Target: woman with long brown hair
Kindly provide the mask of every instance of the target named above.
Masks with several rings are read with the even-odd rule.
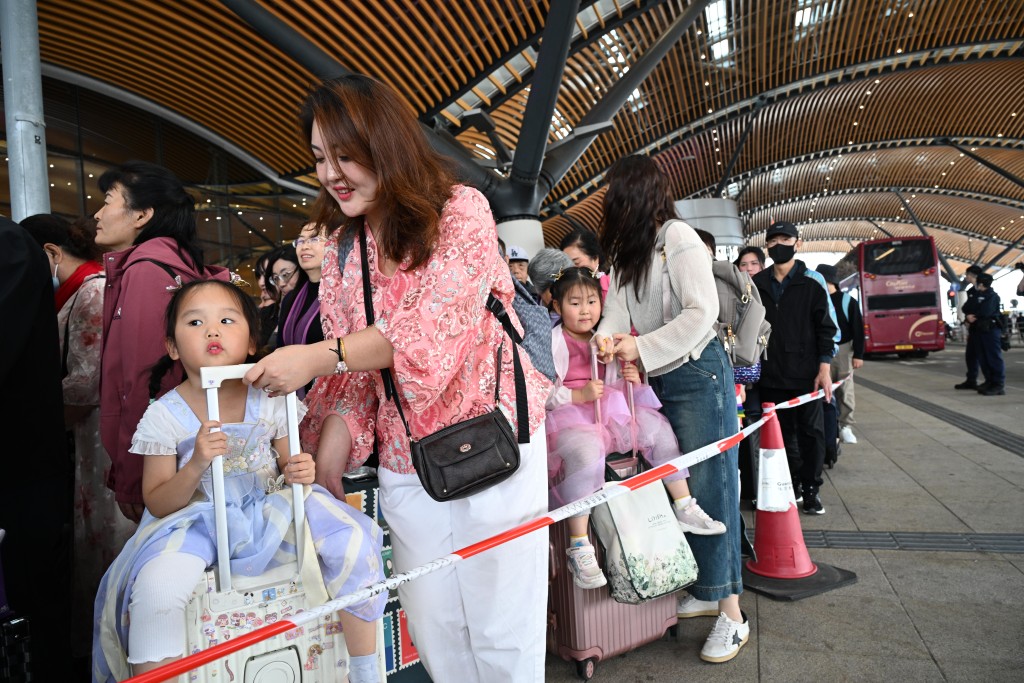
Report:
[[[499,299],[515,322],[512,278],[498,252],[496,227],[486,199],[476,190],[456,183],[444,159],[431,149],[408,105],[392,89],[368,77],[353,74],[314,86],[303,107],[301,120],[314,157],[321,190],[310,219],[318,225],[341,225],[326,246],[320,292],[326,341],[280,348],[256,365],[245,379],[273,394],[295,389],[320,376],[309,395],[304,446],[316,451],[318,477],[331,490],[340,490],[341,472],[365,461],[377,440],[381,509],[391,528],[396,571],[409,570],[546,512],[546,453],[543,423],[549,384],[523,353],[531,442],[520,444],[522,465],[512,477],[470,497],[447,502],[433,501],[420,484],[411,461],[409,439],[393,400],[400,401],[414,439],[494,409],[494,384],[500,376],[500,407],[513,426],[517,424],[512,349],[500,323],[484,306],[489,293]],[[544,679],[548,539],[535,533],[512,541],[459,564],[435,571],[398,587],[413,639],[433,681],[539,681]],[[374,323],[368,326],[363,293],[363,257],[367,260]],[[385,395],[380,369],[390,368],[398,384],[394,400]]]
[[[602,247],[613,276],[604,314],[597,333],[604,360],[640,361],[675,433],[684,454],[738,432],[732,365],[714,331],[719,308],[710,255],[695,230],[677,218],[667,177],[649,157],[634,155],[617,160],[607,172]],[[737,453],[736,447],[689,468],[689,486],[707,514],[727,525],[725,535],[691,536],[689,540],[698,564],[699,578],[679,604],[680,617],[715,616],[719,618],[701,652],[702,660],[721,663],[733,658],[749,637],[749,625],[739,606],[742,581]],[[639,336],[629,333],[631,323]]]

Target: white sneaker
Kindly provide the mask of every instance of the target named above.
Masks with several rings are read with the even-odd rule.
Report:
[[[683,531],[701,535],[719,535],[725,533],[726,529],[724,523],[714,520],[703,511],[697,503],[695,498],[691,498],[688,506],[682,509],[676,508],[675,514]]]
[[[677,605],[677,618],[714,617],[719,615],[718,605],[718,601],[702,601],[689,594],[684,594],[679,597]]]
[[[583,589],[589,589],[601,587],[607,585],[607,580],[597,561],[594,547],[590,545],[569,547],[566,551],[568,558],[568,567],[573,576],[574,584]]]
[[[705,661],[715,663],[720,663],[728,661],[735,657],[749,638],[749,622],[743,613],[743,623],[733,621],[723,612],[719,616],[700,653],[700,658]]]
[[[857,444],[857,439],[852,430],[850,426],[844,426],[840,431],[840,440],[844,443],[853,444]]]

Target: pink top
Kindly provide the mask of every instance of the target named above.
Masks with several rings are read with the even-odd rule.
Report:
[[[577,340],[571,336],[563,328],[563,334],[569,354],[569,360],[568,369],[563,380],[563,386],[573,389],[584,387],[592,378],[590,358],[591,352],[590,343]]]
[[[513,286],[509,269],[498,255],[496,226],[487,201],[478,190],[456,185],[441,215],[439,239],[427,264],[410,271],[406,260],[390,279],[377,269],[377,247],[369,232],[367,244],[376,326],[394,347],[394,373],[414,439],[423,437],[449,425],[491,411],[494,405],[496,351],[502,342],[501,409],[516,427],[512,347],[498,320],[483,307],[490,291],[504,304],[517,328],[523,330],[512,307]],[[407,437],[393,402],[385,400],[379,371],[327,377],[325,381],[345,383],[344,390],[329,392],[337,398],[336,412],[345,420],[353,437],[352,461],[365,459],[373,445],[372,427],[376,421],[381,467],[400,473],[414,473]],[[325,337],[331,339],[366,327],[359,243],[350,252],[339,277],[337,242],[331,239],[325,251],[321,290],[321,316]],[[519,349],[526,377],[530,432],[534,434],[545,418],[544,402],[551,383],[533,367],[525,350]]]

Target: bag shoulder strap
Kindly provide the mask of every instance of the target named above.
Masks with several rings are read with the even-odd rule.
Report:
[[[498,318],[506,332],[513,339],[513,357],[517,418],[517,439],[520,444],[529,443],[530,439],[528,422],[527,393],[524,374],[518,347],[522,341],[522,337],[515,328],[502,303],[490,293],[485,307]],[[368,327],[375,322],[373,307],[365,229],[359,238],[360,245],[365,315]],[[408,437],[412,441],[411,431],[400,402],[393,376],[389,368],[384,368],[380,370],[384,386],[385,398],[393,401]],[[500,362],[502,349],[500,344],[498,351],[496,366],[495,408],[500,401]]]
[[[144,257],[134,260],[128,267],[137,263],[145,261],[146,262],[150,262],[155,264],[162,268],[173,280],[181,277],[180,273],[179,273],[168,264],[164,262],[151,258]]]

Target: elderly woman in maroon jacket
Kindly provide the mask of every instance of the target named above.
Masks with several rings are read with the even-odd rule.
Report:
[[[96,213],[96,243],[110,252],[103,258],[106,275],[100,391],[100,428],[102,442],[112,461],[107,483],[124,515],[137,523],[144,508],[141,489],[142,459],[128,451],[135,429],[150,400],[148,383],[151,366],[166,353],[163,317],[173,289],[180,283],[202,278],[230,279],[226,268],[205,266],[196,231],[194,201],[178,178],[164,167],[141,161],[131,161],[106,171],[99,179],[99,187],[105,194],[104,204]],[[183,381],[180,365],[164,377],[161,394]]]

